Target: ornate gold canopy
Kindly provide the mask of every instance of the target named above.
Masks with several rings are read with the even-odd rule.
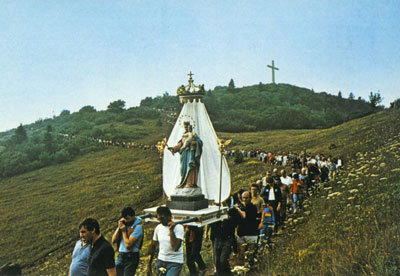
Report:
[[[187,102],[191,102],[195,101],[202,102],[205,93],[204,84],[200,85],[195,85],[192,76],[195,75],[191,72],[187,75],[189,76],[188,85],[183,85],[179,86],[177,90],[177,94],[180,98],[180,102],[183,104]]]

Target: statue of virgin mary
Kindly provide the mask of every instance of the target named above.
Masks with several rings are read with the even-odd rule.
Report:
[[[200,138],[197,134],[193,132],[193,128],[187,120],[184,124],[185,133],[182,136],[182,137],[178,142],[176,146],[167,148],[174,154],[179,152],[180,156],[180,182],[177,186],[177,188],[197,188],[198,177],[199,177],[200,160],[202,152],[203,143]]]

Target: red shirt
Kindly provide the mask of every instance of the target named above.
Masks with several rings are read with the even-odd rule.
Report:
[[[292,184],[290,186],[290,193],[293,194],[300,194],[301,192],[302,181],[293,179],[292,182]]]

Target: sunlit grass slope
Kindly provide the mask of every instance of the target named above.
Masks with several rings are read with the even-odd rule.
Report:
[[[286,130],[278,131],[276,130],[252,133],[221,133],[220,135],[225,138],[233,139],[231,148],[238,149],[253,150],[260,149],[268,151],[282,151],[284,152],[295,151],[299,152],[304,151],[311,153],[322,153],[326,156],[330,155],[335,156],[341,156],[345,158],[352,158],[356,152],[376,148],[382,145],[392,136],[400,130],[399,125],[399,119],[400,115],[398,110],[385,110],[387,111],[377,113],[336,126],[328,129],[318,130]],[[329,149],[332,144],[334,148]]]
[[[400,209],[400,111],[386,111],[327,130],[313,133],[315,148],[326,146],[332,142],[341,140],[341,148],[332,151],[333,156],[338,153],[348,156],[345,169],[336,180],[322,185],[313,191],[305,204],[304,210],[289,220],[284,234],[277,239],[277,243],[273,250],[267,251],[260,263],[259,270],[253,271],[252,275],[392,275],[400,275],[400,217],[398,213]],[[334,134],[339,140],[331,139]],[[298,144],[308,144],[305,140]]]
[[[0,203],[0,228],[1,242],[0,263],[11,261],[24,264],[29,264],[53,251],[57,252],[70,253],[72,244],[78,239],[77,225],[86,217],[93,217],[98,219],[105,232],[113,227],[122,207],[129,204],[138,209],[144,206],[161,195],[161,165],[158,153],[153,151],[123,149],[114,147],[103,151],[86,155],[71,162],[56,166],[49,167],[5,180],[0,183],[1,194]]]
[[[330,183],[332,190],[321,188],[320,192],[315,192],[309,201],[310,216],[303,215],[302,222],[293,226],[296,232],[285,232],[277,250],[269,253],[268,258],[258,275],[340,275],[353,267],[356,274],[363,270],[359,267],[389,267],[394,271],[398,257],[391,258],[392,254],[398,254],[394,247],[399,248],[399,217],[392,213],[400,207],[395,204],[398,196],[399,170],[399,148],[396,144],[400,143],[400,111],[388,110],[324,130],[270,131],[266,132],[233,134],[220,132],[219,136],[234,139],[231,148],[252,150],[257,149],[276,151],[304,151],[336,156],[342,155],[346,161],[345,165],[350,167],[340,178],[341,183]],[[132,150],[113,147],[103,151],[86,155],[68,163],[39,170],[1,181],[0,216],[0,235],[7,238],[1,240],[0,263],[11,261],[34,265],[24,271],[30,275],[65,275],[70,262],[72,247],[78,236],[77,226],[85,217],[92,216],[99,220],[105,234],[108,239],[121,208],[128,204],[139,210],[161,198],[161,162],[157,153],[138,149]],[[231,158],[229,162],[232,180],[232,190],[236,192],[240,188],[248,188],[250,183],[262,176],[267,168],[260,162],[246,158],[243,163],[235,165]],[[335,200],[325,198],[334,191],[341,192],[343,196]],[[349,190],[357,187],[359,191],[354,200],[348,200],[352,195]],[[365,165],[361,176],[356,170]],[[319,270],[326,266],[332,266],[331,270]],[[371,257],[381,261],[374,263],[370,262]],[[367,271],[384,271],[375,268]],[[344,248],[349,248],[347,252],[340,251]],[[367,250],[376,250],[369,255]],[[334,143],[335,149],[328,149]],[[387,208],[381,208],[383,201]]]

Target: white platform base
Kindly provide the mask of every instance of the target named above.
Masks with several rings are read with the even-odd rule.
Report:
[[[171,209],[172,217],[172,221],[176,222],[192,218],[196,218],[199,220],[195,222],[186,223],[183,225],[188,225],[201,227],[211,223],[223,220],[228,218],[228,213],[227,215],[228,207],[210,206],[208,208],[195,211],[181,210]],[[158,222],[156,215],[156,210],[159,206],[146,209],[143,211],[152,215],[152,218],[146,218],[145,221]],[[166,205],[161,205],[164,206]]]

